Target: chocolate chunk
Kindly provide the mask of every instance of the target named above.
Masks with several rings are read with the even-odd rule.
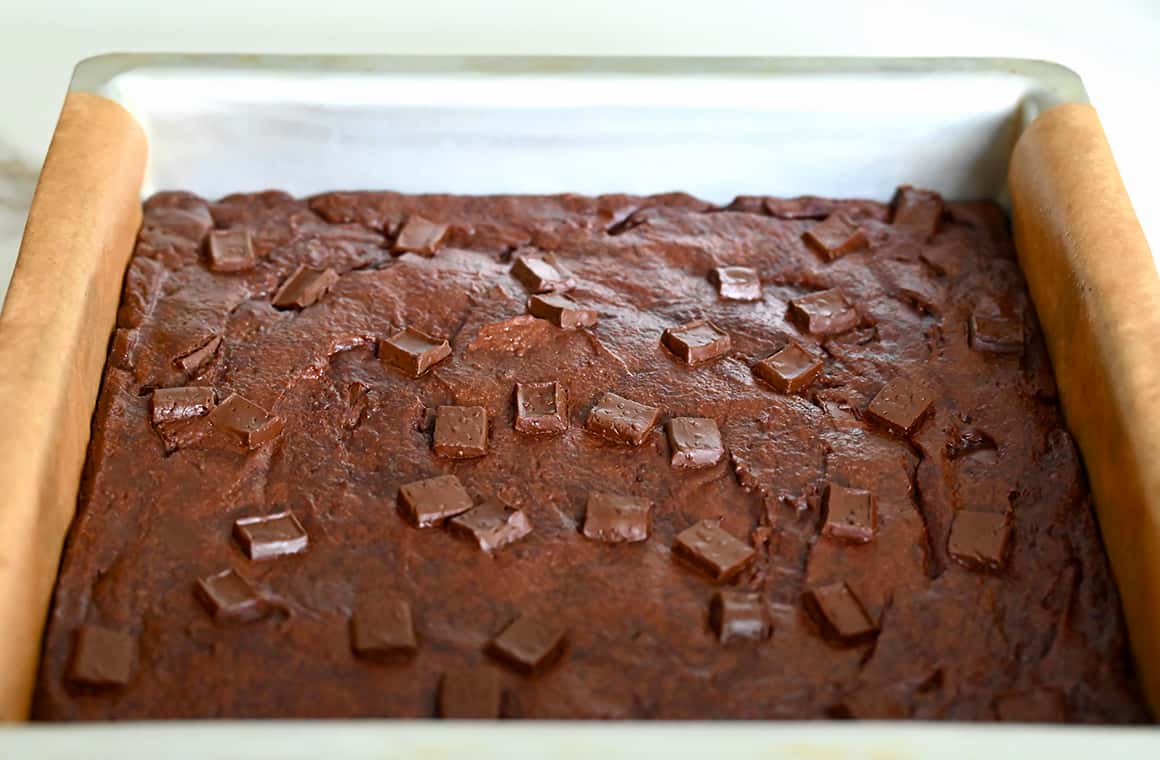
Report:
[[[667,328],[662,335],[662,344],[680,359],[690,364],[698,364],[716,359],[728,353],[731,347],[731,337],[705,320],[697,320],[675,328]]]
[[[851,645],[862,643],[876,636],[878,632],[878,625],[869,615],[853,590],[844,581],[808,590],[803,597],[803,604],[821,629],[824,636],[836,644]]]
[[[163,441],[167,452],[171,453],[194,445],[202,440],[212,432],[213,427],[206,417],[197,417],[189,419],[157,423],[155,427],[156,432]]]
[[[648,434],[656,425],[660,415],[660,409],[632,401],[610,392],[606,392],[589,414],[586,421],[586,429],[609,440],[627,445],[640,446]]]
[[[209,233],[208,244],[209,268],[216,272],[237,272],[252,268],[257,263],[249,231],[245,228],[233,228],[226,230],[214,230]]]
[[[417,214],[411,214],[399,231],[392,247],[392,251],[396,253],[410,252],[430,256],[435,254],[439,249],[448,230],[448,225],[433,222]]]
[[[555,255],[551,253],[517,253],[510,273],[532,293],[564,292],[575,287],[575,281],[571,274],[562,266]]]
[[[612,543],[638,542],[646,540],[649,535],[651,502],[647,499],[593,491],[588,497],[585,519],[582,532],[589,539]]]
[[[758,301],[762,299],[762,285],[757,271],[753,268],[740,266],[723,266],[710,270],[709,277],[710,282],[716,286],[720,298],[725,300],[746,301]]]
[[[951,527],[948,542],[948,553],[960,564],[971,569],[980,570],[986,569],[999,570],[1004,565],[1012,531],[1010,520],[1006,514],[1000,513],[965,510],[960,510],[955,513]]]
[[[433,440],[433,450],[437,455],[454,459],[463,459],[484,456],[487,452],[488,435],[487,412],[483,407],[449,406],[439,406],[436,413]]]
[[[1067,705],[1063,694],[1055,689],[1045,688],[1027,691],[1013,692],[1001,695],[995,700],[995,710],[999,720],[1005,722],[1030,723],[1061,723],[1067,721]]]
[[[722,645],[738,640],[760,641],[768,638],[771,632],[771,624],[768,610],[760,595],[756,593],[737,591],[723,590],[716,593],[711,602],[710,609],[710,623]]]
[[[1023,352],[1024,342],[1024,334],[1021,320],[982,315],[976,313],[970,317],[970,342],[973,349],[984,352],[1017,354]]]
[[[805,388],[817,377],[823,366],[823,361],[794,343],[790,343],[783,349],[764,359],[753,366],[753,374],[782,393],[795,393]]]
[[[835,289],[816,292],[791,300],[788,313],[789,318],[802,330],[815,335],[826,336],[839,334],[855,328],[860,320],[858,313],[849,303],[841,292]]]
[[[922,241],[927,241],[937,232],[944,208],[943,200],[937,193],[927,190],[921,190],[906,185],[898,188],[891,204],[891,225],[914,235]]]
[[[516,412],[514,426],[517,431],[528,434],[547,434],[564,432],[568,427],[568,415],[565,386],[557,382],[540,382],[536,383],[516,383]]]
[[[479,666],[449,671],[444,674],[440,681],[438,704],[438,716],[445,719],[495,719],[500,717],[502,697],[501,685],[497,674],[489,668]]]
[[[479,505],[451,519],[448,524],[449,530],[453,533],[476,543],[481,550],[489,553],[515,542],[531,533],[532,526],[526,514],[521,510],[510,507],[494,499],[487,499]]]
[[[279,309],[303,309],[315,303],[339,281],[339,275],[334,269],[328,268],[321,270],[300,266],[282,285],[273,298],[272,305]]]
[[[389,338],[379,342],[379,356],[382,363],[398,370],[411,377],[419,377],[428,371],[431,367],[449,356],[452,352],[448,341],[437,339],[411,327],[407,327]]]
[[[272,514],[238,519],[234,525],[234,535],[250,560],[260,561],[295,554],[305,551],[308,545],[308,536],[298,520],[290,510]]]
[[[937,315],[941,313],[946,296],[943,288],[928,275],[923,265],[915,262],[908,262],[887,260],[879,263],[880,268],[897,296],[900,300],[927,314]]]
[[[131,677],[136,644],[135,637],[127,632],[85,623],[76,631],[71,663],[67,677],[69,681],[91,687],[117,687],[126,685]]]
[[[216,402],[213,388],[201,386],[189,386],[191,387],[160,388],[153,391],[151,398],[151,416],[153,424],[182,421],[206,415]]]
[[[425,528],[439,525],[447,519],[471,509],[473,505],[471,497],[455,475],[444,475],[405,484],[399,490],[399,503],[407,519],[416,527]]]
[[[254,449],[276,438],[283,430],[285,423],[283,419],[273,415],[256,404],[237,394],[231,394],[209,414],[209,418],[214,427],[236,436],[246,448]]]
[[[554,662],[563,654],[565,643],[565,629],[557,624],[525,613],[508,625],[502,632],[489,642],[487,649],[488,653],[521,673],[530,674],[540,671]]]
[[[923,385],[904,377],[898,377],[886,384],[873,399],[866,410],[867,418],[899,436],[907,436],[913,433],[931,410],[933,398]]]
[[[829,215],[824,221],[814,225],[803,234],[804,242],[827,260],[832,261],[845,255],[868,247],[868,239],[863,229],[846,215],[840,212],[836,212]]]
[[[263,617],[267,611],[267,606],[261,597],[246,580],[232,570],[227,570],[198,580],[196,587],[196,594],[207,610],[217,622],[250,622]]]
[[[673,547],[674,554],[706,572],[718,582],[725,582],[739,574],[757,555],[754,549],[721,528],[718,523],[712,520],[704,520],[677,535]]]
[[[856,543],[867,543],[873,538],[877,525],[876,503],[873,495],[868,491],[850,488],[831,482],[827,488],[825,498],[826,516],[822,531],[823,535]]]
[[[197,375],[211,362],[222,342],[222,337],[213,334],[201,342],[196,347],[174,359],[174,364],[189,375]]]
[[[388,600],[372,605],[361,605],[352,615],[350,623],[351,648],[356,655],[362,658],[380,661],[402,661],[413,657],[418,648],[410,604],[401,600]]]
[[[724,450],[720,432],[714,419],[704,418],[678,417],[670,419],[667,425],[668,438],[672,452],[671,465],[678,468],[698,468],[716,465],[724,455]]]
[[[528,312],[534,317],[546,320],[563,329],[576,329],[594,326],[598,320],[597,312],[590,308],[582,306],[572,299],[561,294],[553,293],[532,295],[528,302]]]

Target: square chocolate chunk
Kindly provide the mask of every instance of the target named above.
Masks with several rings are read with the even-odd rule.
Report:
[[[668,440],[672,451],[671,466],[679,468],[698,468],[716,465],[724,455],[724,451],[721,435],[715,420],[707,418],[678,417],[670,419],[667,425]]]
[[[396,253],[410,252],[428,256],[434,255],[439,249],[448,230],[448,225],[433,222],[417,214],[411,214],[400,229],[391,250]]]
[[[970,344],[975,351],[1016,354],[1023,352],[1024,342],[1024,332],[1021,320],[975,314],[970,317]]]
[[[300,266],[281,286],[272,300],[272,305],[278,309],[303,309],[315,303],[339,281],[339,275],[334,269],[328,268],[321,270]]]
[[[417,378],[427,372],[431,367],[449,356],[452,352],[448,341],[437,339],[411,327],[407,327],[389,338],[379,342],[379,356],[382,363],[398,370],[411,377]]]
[[[190,375],[197,375],[213,360],[222,342],[222,338],[217,335],[211,335],[202,341],[194,348],[179,356],[174,359],[174,364],[184,372]]]
[[[436,412],[433,440],[433,449],[436,454],[443,457],[455,459],[463,459],[483,456],[487,453],[488,433],[487,413],[484,407],[449,406],[439,406]]]
[[[589,495],[582,532],[589,539],[612,543],[638,542],[646,540],[649,535],[651,502],[647,499],[600,492],[594,492]]]
[[[353,613],[350,623],[351,647],[355,654],[361,658],[382,661],[401,661],[411,658],[418,648],[410,604],[401,600],[388,600],[372,605],[362,605]]]
[[[236,227],[226,230],[214,230],[209,233],[207,249],[210,269],[216,272],[237,272],[252,268],[256,261],[249,230],[243,227]]]
[[[489,553],[515,542],[531,533],[532,529],[531,522],[523,511],[508,506],[495,499],[487,499],[477,506],[451,519],[448,524],[449,530],[454,534],[476,543],[481,550]]]
[[[903,186],[898,188],[891,204],[892,213],[891,224],[895,227],[914,235],[921,241],[927,241],[937,232],[944,208],[942,197],[932,191],[918,189],[908,186]]]
[[[821,360],[794,343],[790,343],[784,348],[754,365],[753,370],[754,375],[782,393],[795,393],[809,386],[821,371],[823,364]]]
[[[554,662],[563,654],[565,643],[565,629],[554,622],[526,614],[520,616],[506,627],[502,632],[489,642],[487,649],[489,654],[521,673],[530,674],[540,671]]]
[[[822,631],[824,637],[839,645],[852,645],[862,643],[871,639],[878,634],[878,624],[871,618],[858,598],[844,581],[807,590],[803,598],[803,604]]]
[[[131,678],[133,661],[136,648],[136,641],[134,636],[126,632],[90,624],[85,624],[76,631],[71,663],[67,677],[70,682],[92,687],[117,687],[126,685]]]
[[[199,386],[190,387],[160,388],[153,391],[151,399],[151,417],[154,424],[183,421],[203,416],[209,413],[215,402],[214,388]]]
[[[813,226],[802,235],[806,244],[826,259],[832,261],[845,255],[868,247],[868,239],[863,229],[846,215],[840,212],[831,213],[824,221]]]
[[[632,401],[610,392],[606,392],[589,414],[586,421],[586,429],[609,440],[626,445],[640,446],[648,434],[656,425],[660,415],[660,409]]]
[[[527,434],[548,434],[564,432],[568,427],[568,415],[566,389],[560,382],[540,382],[536,383],[516,383],[516,412],[514,426],[517,431]]]
[[[678,358],[690,364],[699,364],[716,359],[728,353],[731,348],[731,337],[705,320],[696,320],[678,327],[666,329],[662,336],[662,344]]]
[[[516,254],[510,273],[532,293],[563,292],[572,289],[575,285],[575,280],[552,253],[525,252]]]
[[[763,298],[762,287],[758,273],[754,268],[739,266],[724,266],[711,269],[709,275],[710,282],[716,286],[720,298],[724,300],[745,301],[758,301]]]
[[[272,514],[238,519],[234,525],[233,534],[250,560],[260,561],[295,554],[305,551],[308,545],[308,536],[299,521],[291,511],[287,510]]]
[[[866,417],[898,436],[907,436],[913,433],[931,410],[933,398],[921,384],[904,377],[898,377],[886,384],[871,401],[866,411]]]
[[[597,312],[590,308],[582,306],[569,297],[556,293],[545,293],[531,296],[528,302],[528,312],[534,317],[546,320],[563,329],[576,329],[594,326],[598,320]]]
[[[231,394],[209,414],[209,418],[214,427],[236,436],[246,448],[254,449],[276,438],[284,428],[284,420],[271,414],[256,404],[237,394]]]
[[[263,617],[267,611],[266,605],[261,597],[246,580],[232,570],[226,570],[219,573],[197,580],[196,594],[213,618],[219,622],[249,622]]]
[[[1007,514],[967,510],[960,510],[955,513],[948,538],[948,552],[952,558],[965,567],[976,570],[1000,570],[1005,563],[1012,530],[1010,520]]]
[[[873,538],[877,525],[876,503],[873,495],[868,491],[846,487],[836,483],[829,483],[825,496],[826,519],[822,529],[823,535],[855,543],[867,543]]]
[[[858,325],[860,318],[856,309],[852,306],[837,288],[816,292],[791,300],[788,314],[791,321],[804,331],[815,335],[824,336],[836,335],[852,329]]]
[[[474,719],[483,720],[500,718],[502,698],[502,688],[497,674],[490,668],[479,666],[450,671],[443,675],[440,681],[438,704],[438,716],[445,719]]]
[[[756,556],[755,550],[747,544],[722,529],[714,520],[704,520],[677,535],[673,548],[673,554],[707,573],[718,582],[728,581],[740,573]]]
[[[713,596],[710,607],[710,623],[719,640],[723,644],[739,640],[760,641],[768,638],[771,632],[771,623],[768,609],[759,593],[723,590]]]
[[[416,527],[425,528],[439,525],[449,518],[467,511],[472,508],[473,504],[471,497],[455,475],[443,475],[427,479],[412,482],[402,486],[399,491],[399,504],[405,516]]]

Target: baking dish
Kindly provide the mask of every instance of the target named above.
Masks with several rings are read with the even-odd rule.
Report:
[[[122,273],[139,219],[138,199],[158,189],[180,187],[208,196],[278,185],[298,195],[351,187],[388,187],[409,192],[660,192],[679,188],[720,203],[736,193],[885,197],[902,182],[929,186],[949,196],[1005,198],[1013,210],[1019,249],[1055,362],[1065,408],[1087,462],[1143,677],[1156,705],[1154,656],[1144,646],[1156,632],[1155,561],[1154,450],[1156,275],[1097,125],[1077,76],[1055,65],[1022,61],[919,60],[276,58],[109,56],[79,66],[42,179],[0,327],[0,400],[6,421],[4,479],[12,485],[0,522],[10,561],[0,577],[21,615],[0,627],[6,658],[0,665],[4,713],[19,718],[64,532],[72,512],[91,414]],[[769,741],[796,742],[793,727],[770,727]],[[903,726],[890,738],[938,730]],[[300,729],[324,738],[328,724]],[[543,741],[558,743],[549,729],[539,729]],[[1117,256],[1099,255],[1113,239]]]

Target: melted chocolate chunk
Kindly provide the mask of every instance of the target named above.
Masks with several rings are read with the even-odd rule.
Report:
[[[488,434],[487,411],[482,407],[448,406],[439,406],[436,413],[433,440],[433,449],[436,454],[443,457],[455,459],[473,458],[483,456],[487,453]]]
[[[586,421],[586,429],[608,440],[627,445],[640,446],[657,423],[660,415],[660,409],[632,401],[611,392],[606,392],[589,414]]]
[[[237,394],[232,394],[209,413],[209,419],[215,428],[233,435],[247,448],[255,449],[277,437],[283,430],[285,423],[281,418],[273,415],[256,404]]]
[[[850,305],[843,293],[836,289],[816,292],[791,300],[788,313],[789,318],[802,330],[815,335],[824,336],[836,335],[851,330],[861,321],[857,310]]]
[[[305,551],[308,545],[308,536],[298,520],[290,510],[268,515],[240,518],[234,523],[234,535],[249,559],[257,561],[272,559]]]
[[[567,395],[564,386],[557,382],[540,382],[536,383],[516,383],[516,410],[514,428],[521,433],[532,434],[550,434],[564,432],[568,427]]]
[[[489,553],[515,542],[531,533],[532,527],[530,520],[522,510],[510,507],[494,499],[488,499],[477,506],[451,519],[448,524],[449,530],[453,533],[476,543],[481,550]]]
[[[598,320],[597,312],[593,309],[582,306],[572,299],[559,293],[545,293],[531,296],[528,302],[528,312],[534,317],[546,320],[560,328],[570,330],[595,326]]]
[[[859,598],[845,582],[838,582],[829,585],[812,588],[805,593],[802,602],[822,631],[824,637],[834,643],[846,646],[859,644],[874,638],[878,633],[877,623],[869,616]]]
[[[891,223],[894,227],[909,233],[925,242],[935,235],[939,227],[944,207],[942,197],[932,191],[916,189],[909,186],[903,186],[898,188],[891,204]]]
[[[651,502],[647,499],[600,492],[590,493],[587,503],[585,519],[582,532],[587,538],[608,543],[639,542],[646,540],[649,535]]]
[[[452,351],[448,341],[437,339],[411,327],[407,327],[389,338],[379,342],[379,357],[383,364],[394,368],[411,377],[416,378],[424,374],[434,365],[450,356]]]
[[[399,490],[399,504],[405,516],[415,527],[424,528],[440,525],[446,520],[469,510],[473,505],[471,497],[455,475],[444,475],[405,484]]]
[[[803,234],[803,239],[814,250],[830,262],[848,254],[866,248],[868,244],[868,239],[863,229],[846,215],[840,212],[830,214],[824,221],[813,226]]]
[[[959,563],[966,567],[977,570],[987,569],[998,570],[1004,565],[1012,531],[1010,520],[1007,514],[967,510],[959,510],[954,516],[948,541],[948,553]]]
[[[508,625],[502,632],[489,642],[487,649],[489,654],[521,673],[528,675],[542,671],[560,658],[565,648],[565,629],[557,624],[525,613]]]
[[[267,611],[267,606],[262,598],[246,580],[232,570],[227,570],[198,580],[195,588],[196,594],[211,616],[218,622],[250,622],[264,617]]]
[[[212,271],[229,273],[243,271],[251,268],[257,263],[249,230],[245,228],[233,228],[226,230],[214,230],[209,233],[208,248],[209,267]]]
[[[753,374],[782,393],[795,393],[809,386],[821,371],[823,364],[821,360],[794,343],[790,343],[783,349],[755,364],[753,368]]]
[[[872,400],[866,410],[866,417],[897,436],[909,436],[915,431],[931,410],[933,398],[923,385],[905,377],[898,377],[886,384]]]
[[[510,273],[533,294],[568,291],[575,286],[575,280],[553,253],[539,253],[530,252],[516,254]]]
[[[717,359],[728,353],[731,348],[731,337],[705,320],[697,320],[675,328],[667,328],[662,335],[662,344],[677,357],[688,364],[699,364]]]
[[[715,593],[710,606],[710,622],[721,643],[725,644],[735,641],[763,641],[771,635],[771,623],[768,610],[760,594],[749,592],[723,590]]]
[[[671,466],[679,468],[698,468],[716,465],[722,459],[724,452],[721,435],[715,420],[707,418],[678,417],[670,419],[666,426],[671,450]]]
[[[757,271],[753,268],[741,266],[724,266],[711,269],[709,275],[710,282],[716,286],[720,298],[724,300],[745,301],[760,301],[763,296],[761,282]]]
[[[1067,721],[1067,703],[1062,693],[1055,689],[1046,688],[1027,691],[1013,692],[1001,695],[995,699],[995,711],[1000,721],[1022,723],[1059,723]]]
[[[855,543],[867,543],[873,538],[877,525],[876,503],[873,494],[864,490],[849,488],[836,483],[830,483],[827,488],[825,498],[826,516],[822,531],[823,535]]]
[[[1023,352],[1024,340],[1023,326],[1021,320],[975,314],[970,317],[970,341],[972,348],[978,351],[1008,354],[1017,354]]]
[[[709,574],[716,582],[726,582],[739,574],[757,556],[754,549],[721,528],[714,520],[703,520],[677,535],[673,548],[673,554]]]
[[[434,255],[439,249],[448,231],[448,225],[433,222],[417,214],[411,214],[399,231],[392,247],[392,251],[396,253],[410,252],[428,256]]]
[[[414,656],[418,648],[410,604],[401,600],[387,600],[371,604],[365,604],[356,609],[351,618],[350,625],[351,648],[358,657],[384,662],[404,661]]]
[[[67,677],[69,681],[86,686],[103,688],[124,686],[130,681],[136,645],[136,637],[126,632],[90,624],[81,626],[76,632],[73,653]]]
[[[282,285],[271,302],[276,309],[303,309],[314,304],[338,282],[339,276],[335,270],[328,268],[321,270],[300,266]]]
[[[449,671],[441,676],[437,710],[439,717],[446,719],[473,719],[486,720],[500,717],[502,698],[502,689],[498,675],[490,668],[479,666]]]
[[[214,358],[223,339],[217,335],[212,335],[201,342],[193,349],[175,358],[174,364],[192,377],[198,375]]]
[[[210,387],[190,386],[191,387],[160,388],[153,391],[151,398],[151,418],[155,425],[192,419],[208,414],[215,402],[214,389]]]

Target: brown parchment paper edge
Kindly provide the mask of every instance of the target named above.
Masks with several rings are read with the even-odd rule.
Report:
[[[4,602],[0,623],[0,720],[27,719],[40,653],[41,639],[66,533],[72,520],[90,432],[90,424],[117,309],[122,279],[141,220],[140,193],[147,152],[145,134],[134,118],[115,102],[86,92],[68,94],[38,182],[17,261],[0,318],[0,599]]]
[[[1095,110],[1089,105],[1065,104],[1041,114],[1017,141],[1009,170],[1016,247],[1047,342],[1067,422],[1081,450],[1093,492],[1101,530],[1120,593],[1141,684],[1154,716],[1160,716],[1160,575],[1160,279]]]

